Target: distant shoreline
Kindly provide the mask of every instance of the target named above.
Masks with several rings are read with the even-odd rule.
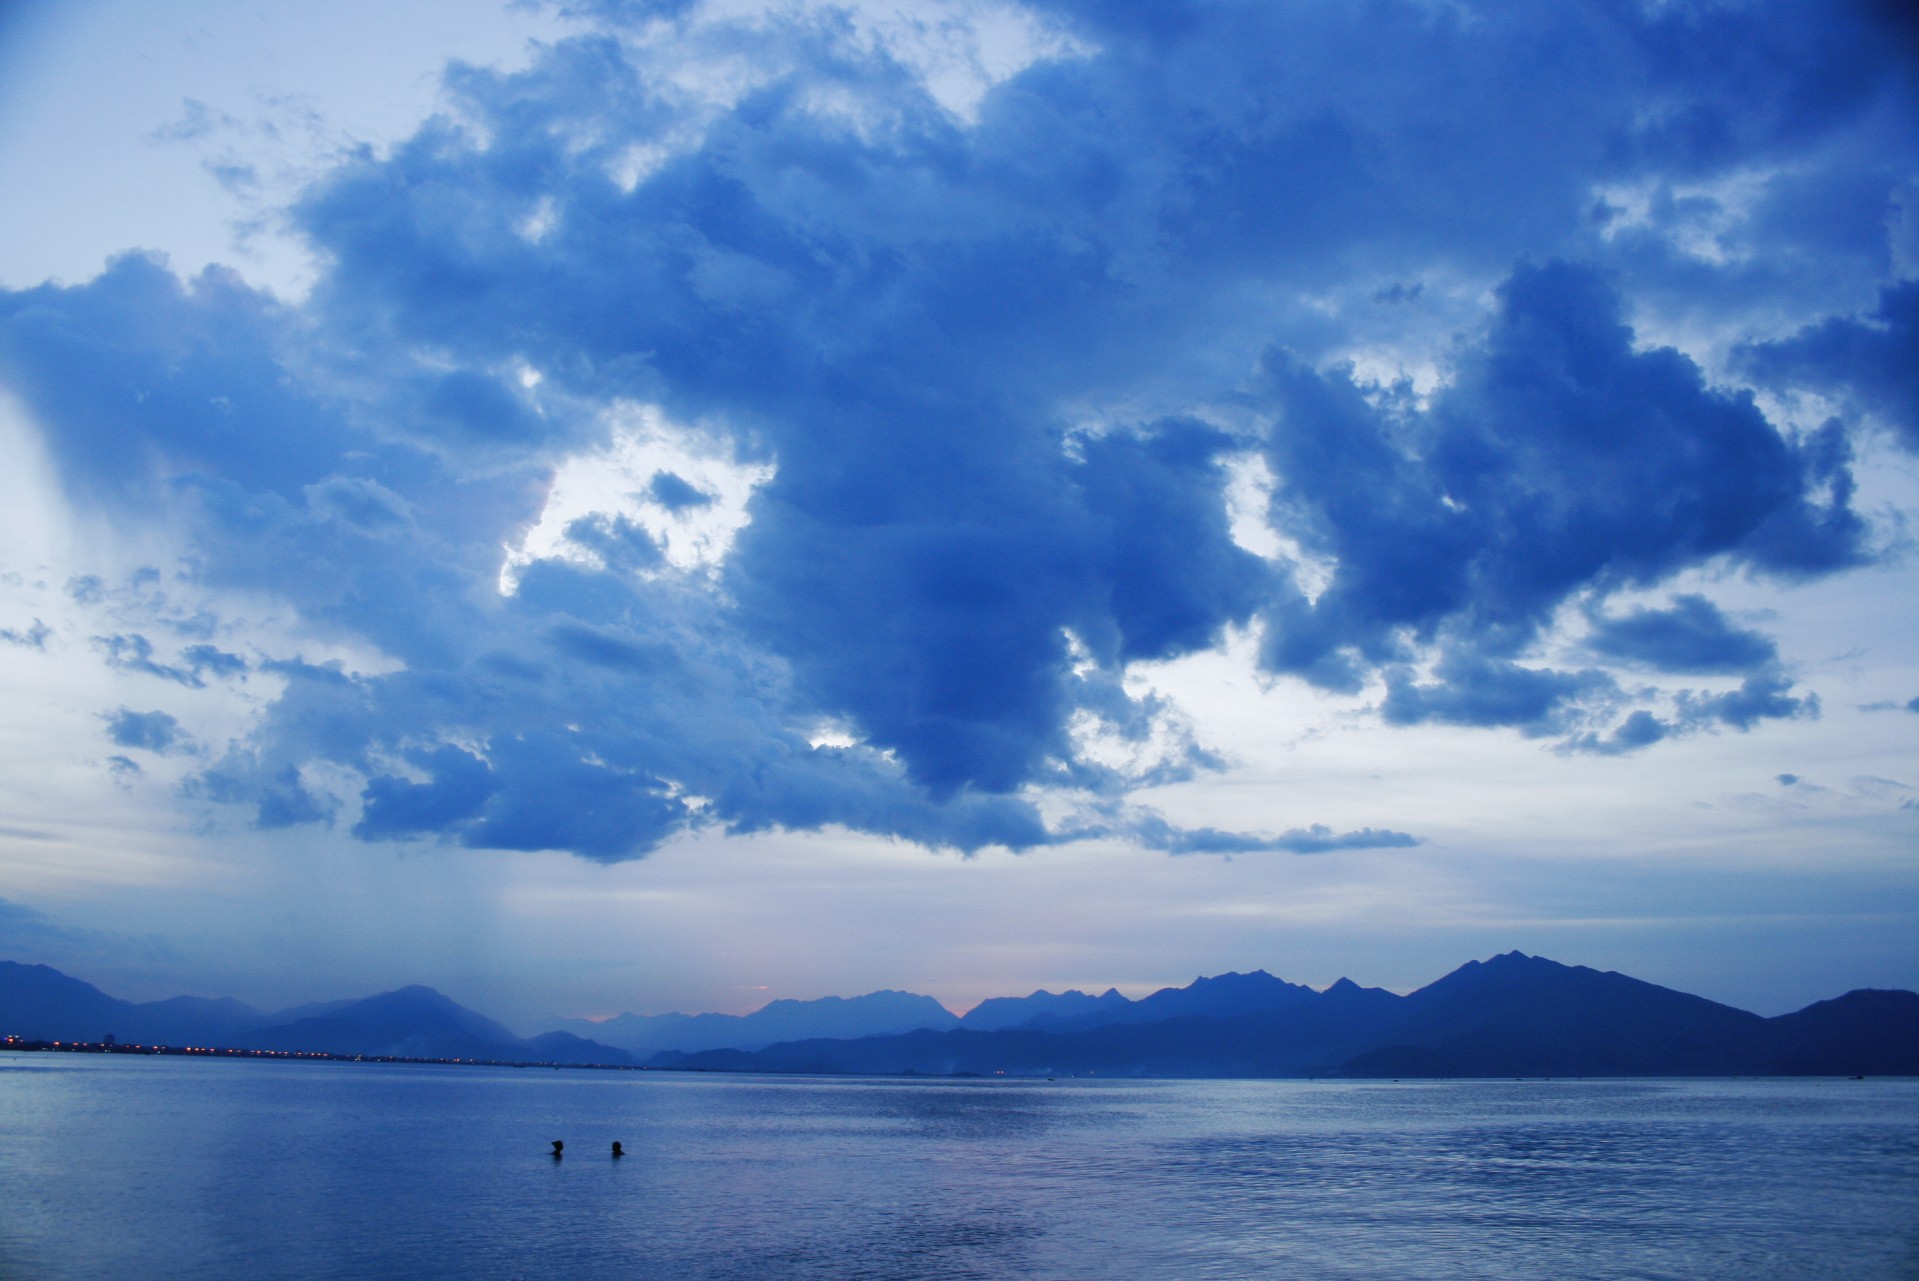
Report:
[[[474,1058],[441,1058],[219,1047],[197,1047],[91,1042],[32,1040],[8,1036],[0,1039],[0,1050],[13,1051],[217,1059],[256,1059],[491,1067],[575,1069],[614,1071],[649,1071],[676,1070],[651,1068],[635,1064],[608,1064]]]
[[[228,1048],[135,1045],[0,1038],[0,1051],[209,1059],[240,1059],[436,1066],[636,1072],[682,1076],[773,1077],[788,1079],[1036,1082],[1081,1081],[1134,1083],[1152,1081],[1302,1081],[1335,1084],[1395,1084],[1413,1082],[1510,1081],[1795,1080],[1919,1080],[1919,1074],[1853,1074],[1825,1072],[1608,1074],[1492,1076],[1418,1076],[1380,1077],[1317,1075],[1245,1077],[1069,1074],[1052,1076],[964,1071],[944,1074],[916,1071],[875,1073],[571,1063],[465,1058],[436,1058]]]

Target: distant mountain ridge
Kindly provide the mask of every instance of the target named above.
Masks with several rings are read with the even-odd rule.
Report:
[[[1379,1077],[1919,1074],[1919,993],[1862,990],[1772,1019],[1621,975],[1513,952],[1466,965],[1405,997],[1341,980],[1321,993],[1264,976],[1220,976],[1237,982],[1202,981],[1132,1003],[1125,1016],[1086,1026],[1027,1024],[989,1030],[924,1031],[852,1041],[806,1040],[747,1051],[659,1054],[648,1065],[681,1069],[802,1073],[1191,1077]],[[1139,1010],[1157,998],[1166,1018],[1141,1018]]]
[[[427,1058],[515,1059],[546,1062],[627,1064],[635,1060],[615,1048],[559,1032],[524,1040],[499,1023],[459,1005],[433,989],[414,985],[347,1004],[327,1012],[257,1029],[241,1037],[239,1048],[287,1050],[322,1048],[331,1053]]]
[[[1075,990],[1057,994],[1042,989],[1024,997],[992,997],[958,1017],[930,997],[887,989],[852,998],[832,996],[810,1000],[779,999],[748,1015],[677,1013],[647,1016],[625,1013],[606,1020],[552,1019],[541,1025],[618,1046],[640,1057],[671,1051],[691,1053],[719,1049],[758,1050],[781,1042],[821,1039],[848,1040],[921,1031],[1026,1029],[1056,1031],[1078,1030],[1118,1022],[1154,1022],[1187,1015],[1244,1013],[1308,1001],[1317,995],[1313,989],[1280,980],[1262,971],[1197,978],[1185,988],[1164,988],[1134,1002],[1113,988],[1097,997]]]
[[[1094,1027],[1118,1023],[1151,1023],[1186,1017],[1243,1015],[1264,1011],[1300,1007],[1320,997],[1316,989],[1283,981],[1260,969],[1247,973],[1230,972],[1212,977],[1200,977],[1184,988],[1164,988],[1126,1005],[1113,1004],[1088,1014],[1060,1021],[1031,1021],[1021,1026],[1059,1030]]]
[[[780,999],[744,1016],[713,1013],[644,1016],[627,1013],[599,1022],[575,1019],[551,1019],[541,1027],[588,1037],[643,1057],[666,1050],[755,1049],[783,1041],[814,1038],[846,1039],[957,1026],[960,1020],[931,997],[887,989],[849,998],[832,996],[810,1000]]]
[[[232,1039],[261,1025],[262,1012],[230,998],[177,997],[149,1003],[133,1003],[108,996],[91,985],[46,966],[0,961],[0,1031],[26,1036],[96,1041],[109,1032],[126,1042],[148,1041],[184,1045],[229,1044]]]
[[[1110,988],[1097,998],[1075,989],[1057,995],[1041,988],[1025,997],[1005,997],[989,998],[968,1011],[960,1021],[963,1027],[974,1030],[994,1030],[1022,1026],[1061,1025],[1088,1019],[1097,1019],[1135,1004],[1114,988]]]
[[[563,1033],[525,1039],[430,988],[413,986],[359,1000],[316,1003],[268,1014],[234,1000],[183,997],[138,1004],[111,997],[91,985],[46,966],[0,961],[0,1032],[29,1039],[97,1042],[112,1034],[120,1043],[318,1052],[420,1058],[475,1058],[508,1061],[630,1065],[636,1061],[624,1051]]]
[[[96,1041],[110,1031],[126,1042],[427,1058],[456,1058],[789,1073],[1161,1076],[1166,1077],[1392,1077],[1823,1074],[1919,1075],[1919,993],[1863,989],[1771,1019],[1625,976],[1512,952],[1470,963],[1405,996],[1342,979],[1320,992],[1258,971],[1206,977],[1132,1001],[1118,993],[1048,992],[984,1001],[961,1019],[925,996],[888,990],[857,997],[775,1001],[750,1015],[626,1015],[600,1023],[566,1021],[528,1039],[424,986],[265,1014],[237,1001],[186,997],[141,1004],[122,1001],[46,966],[0,962],[0,1032],[33,1039]],[[572,1033],[574,1025],[631,1038],[641,1052]],[[677,1038],[680,1047],[644,1051],[644,1046]]]

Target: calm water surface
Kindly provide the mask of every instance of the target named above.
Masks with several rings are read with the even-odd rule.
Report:
[[[1876,1281],[1919,1278],[1919,1082],[1886,1080],[1405,1083],[831,1080],[32,1054],[0,1056],[0,1278],[98,1278],[141,1272],[166,1276],[781,1279],[1345,1279],[1472,1278]],[[546,1156],[551,1138],[567,1140],[563,1161]],[[606,1153],[617,1138],[631,1154],[616,1164]]]

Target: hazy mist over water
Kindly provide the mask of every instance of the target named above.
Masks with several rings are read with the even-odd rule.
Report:
[[[192,1061],[41,1054],[0,1058],[0,1276],[59,1279],[161,1269],[166,1275],[772,1278],[1409,1278],[1907,1278],[1919,1268],[1919,1081],[1633,1081],[1412,1083],[835,1080],[375,1065]],[[563,1161],[546,1155],[552,1138],[567,1140]]]

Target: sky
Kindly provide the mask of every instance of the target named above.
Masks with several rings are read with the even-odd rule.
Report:
[[[770,999],[908,988],[960,1009],[1042,987],[1143,992],[1230,969],[1406,989],[1509,948],[1626,973],[1773,1015],[1857,987],[1919,987],[1919,113],[1919,22],[1896,0],[1140,0],[856,0],[552,0],[289,6],[246,0],[27,2],[0,21],[0,955],[51,964],[131,999],[228,994],[267,1008],[424,982],[500,1018],[752,1009]]]

